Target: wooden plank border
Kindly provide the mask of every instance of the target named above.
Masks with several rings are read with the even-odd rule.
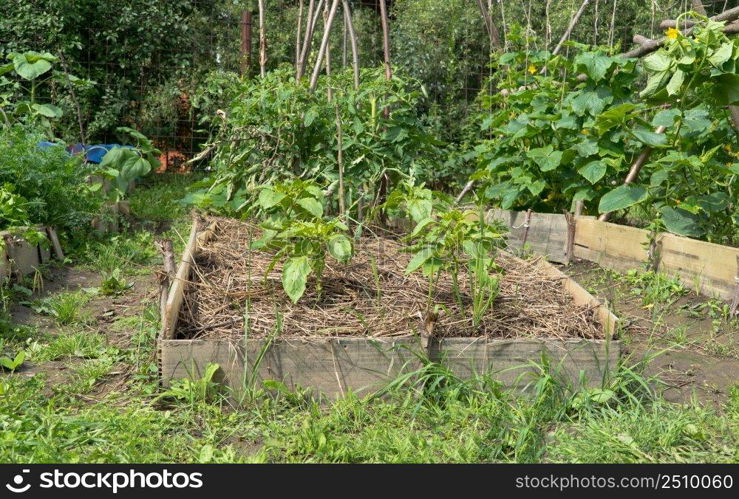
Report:
[[[48,263],[51,258],[51,253],[49,248],[42,244],[34,245],[29,244],[26,240],[17,234],[7,231],[0,231],[0,237],[2,240],[2,245],[0,248],[0,281],[3,281],[14,276],[18,277],[27,275],[36,272],[42,264]],[[48,236],[50,246],[58,244],[58,239],[53,229],[39,226],[38,230]]]
[[[578,219],[576,227],[574,253],[576,257],[594,262],[606,268],[618,271],[624,271],[650,264],[652,268],[671,276],[679,276],[685,285],[706,296],[719,298],[730,301],[734,294],[736,277],[739,273],[737,261],[739,257],[739,249],[666,233],[652,234],[647,230],[589,219]]]
[[[713,298],[720,298],[731,302],[736,293],[737,285],[739,249],[666,233],[652,234],[648,230],[596,220],[594,217],[573,216],[575,225],[572,256],[593,262],[605,268],[621,272],[647,265],[668,275],[680,277],[684,284],[700,294]],[[531,213],[527,220],[527,212],[517,212],[496,209],[488,211],[488,216],[503,221],[510,229],[508,242],[510,248],[521,249],[524,239],[529,249],[555,263],[568,263],[568,225],[565,215]]]
[[[162,328],[160,336],[163,339],[174,339],[177,321],[184,297],[184,291],[189,280],[191,267],[198,249],[198,233],[199,223],[196,217],[194,218],[190,234],[182,255],[175,279],[170,288],[168,295],[164,317],[162,319]]]

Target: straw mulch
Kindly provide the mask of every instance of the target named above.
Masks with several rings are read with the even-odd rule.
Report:
[[[259,225],[227,218],[209,217],[205,222],[210,228],[208,240],[199,248],[179,318],[179,338],[192,338],[259,338],[274,334],[278,328],[282,336],[313,338],[335,336],[389,337],[419,334],[447,337],[487,336],[493,338],[603,338],[601,328],[595,320],[593,308],[575,306],[563,288],[562,281],[548,276],[536,264],[536,260],[525,261],[504,253],[495,259],[502,270],[500,293],[478,327],[473,326],[471,297],[466,294],[466,275],[460,275],[464,307],[459,307],[454,299],[451,277],[442,275],[432,300],[439,314],[427,314],[428,282],[419,271],[406,276],[404,270],[412,255],[402,251],[403,245],[392,237],[366,236],[354,247],[354,258],[347,264],[339,264],[327,256],[323,280],[323,290],[319,300],[310,279],[305,294],[297,304],[292,304],[281,288],[281,264],[264,276],[273,256],[265,251],[249,251],[250,242],[260,236]],[[245,316],[248,316],[248,334],[245,330]],[[282,327],[275,326],[278,317]],[[244,314],[248,302],[249,312]]]

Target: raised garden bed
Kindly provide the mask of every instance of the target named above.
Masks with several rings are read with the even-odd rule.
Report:
[[[572,217],[569,224],[565,215],[528,212],[519,212],[498,209],[489,211],[489,216],[501,220],[509,229],[509,246],[519,249],[525,244],[528,250],[545,257],[550,261],[562,263],[570,261],[573,257],[591,261],[605,268],[618,271],[641,268],[647,265],[653,269],[671,276],[678,276],[698,293],[711,298],[720,298],[736,305],[739,300],[739,248],[721,245],[662,232],[653,234],[648,230],[601,221],[589,216]]]
[[[220,364],[219,379],[237,391],[249,380],[276,379],[291,387],[302,386],[332,397],[351,391],[363,394],[378,388],[402,372],[418,370],[424,357],[443,362],[461,378],[489,372],[506,386],[525,386],[528,382],[526,374],[546,354],[553,367],[575,384],[583,380],[595,386],[617,362],[620,344],[614,338],[618,320],[590,294],[541,258],[525,261],[501,251],[496,260],[501,269],[500,294],[477,328],[473,324],[464,278],[460,275],[463,307],[453,297],[450,276],[442,276],[433,293],[433,302],[442,313],[428,314],[428,282],[419,274],[406,275],[404,270],[412,255],[402,251],[403,245],[392,235],[366,237],[355,245],[355,255],[349,264],[329,263],[325,269],[321,297],[311,290],[296,304],[291,303],[280,286],[280,265],[265,273],[272,256],[266,252],[249,250],[250,242],[259,236],[259,226],[226,218],[212,218],[195,223],[168,299],[159,345],[161,377],[165,385],[175,378],[202,376],[208,363]]]
[[[0,231],[0,281],[4,281],[9,278],[13,278],[17,280],[40,269],[41,265],[50,261],[53,249],[54,254],[58,259],[63,259],[63,253],[56,232],[51,228],[39,228],[40,231],[46,234],[49,244],[31,244],[16,232],[6,231]]]

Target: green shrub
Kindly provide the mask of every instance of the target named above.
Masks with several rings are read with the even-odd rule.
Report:
[[[63,147],[39,148],[38,143],[44,140],[44,136],[36,129],[17,124],[12,126],[0,127],[0,185],[11,185],[14,199],[22,203],[22,208],[25,213],[24,223],[54,226],[62,231],[75,231],[88,228],[92,217],[99,211],[100,199],[86,180],[87,173],[80,159],[75,157],[70,157]],[[14,221],[4,218],[0,222],[9,225]],[[1,212],[5,212],[8,206],[5,202]]]

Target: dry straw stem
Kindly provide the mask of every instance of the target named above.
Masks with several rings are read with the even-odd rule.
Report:
[[[319,300],[311,283],[302,299],[296,304],[291,303],[281,288],[281,265],[267,272],[273,255],[264,251],[249,251],[250,242],[260,237],[260,228],[255,224],[230,219],[213,217],[208,220],[212,233],[196,256],[191,279],[180,314],[178,338],[241,338],[245,336],[244,313],[248,302],[248,337],[262,338],[274,333],[277,313],[282,316],[282,336],[310,338],[346,336],[389,337],[419,334],[428,327],[423,324],[428,318],[428,281],[419,273],[406,275],[404,271],[411,257],[393,234],[367,236],[356,244],[354,257],[349,264],[339,264],[328,258],[323,277],[323,291]],[[472,304],[466,275],[460,275],[463,308],[455,302],[451,277],[443,273],[433,294],[433,304],[442,306],[445,312],[439,314],[432,326],[432,334],[437,337],[544,338],[603,338],[602,330],[594,318],[595,308],[575,306],[563,287],[562,279],[553,278],[537,265],[538,259],[525,261],[507,254],[500,254],[496,260],[502,271],[500,294],[477,328],[473,327]]]

